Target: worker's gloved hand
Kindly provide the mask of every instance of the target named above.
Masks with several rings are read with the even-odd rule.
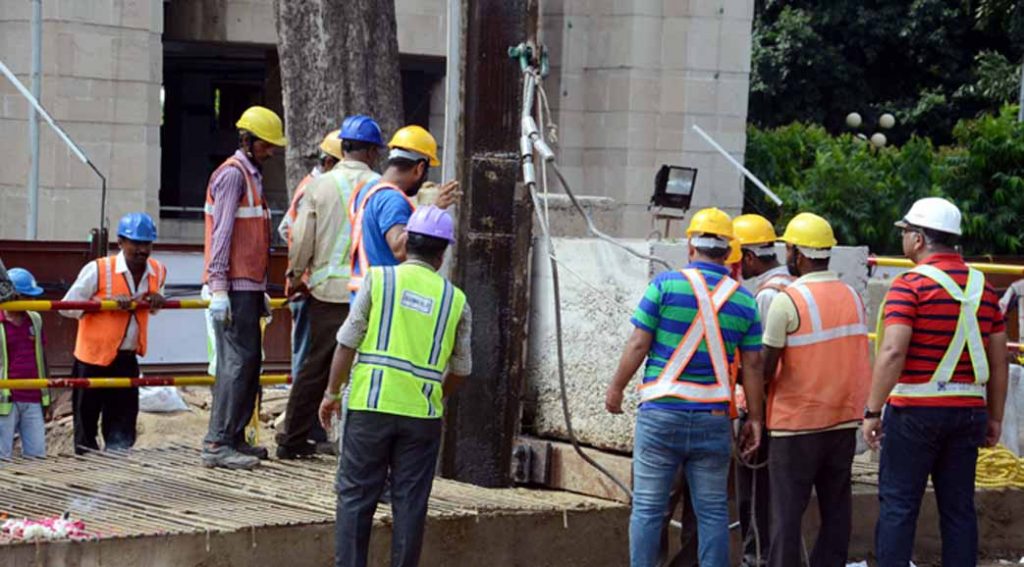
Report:
[[[226,322],[230,321],[231,315],[230,302],[227,291],[215,291],[210,301],[209,311],[214,321],[221,322]]]

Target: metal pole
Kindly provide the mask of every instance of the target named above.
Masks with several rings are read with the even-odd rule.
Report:
[[[30,153],[30,164],[28,184],[28,212],[26,238],[30,240],[36,240],[38,231],[39,187],[39,173],[40,169],[39,150],[39,128],[38,117],[34,106],[29,104],[28,122]],[[31,91],[36,100],[40,100],[41,82],[42,13],[42,0],[31,0],[32,6],[31,37]]]
[[[461,113],[462,47],[462,8],[463,0],[447,0],[447,30],[444,127],[443,148],[442,181],[448,181],[456,178],[456,168],[459,157],[457,149],[459,134],[459,121]]]

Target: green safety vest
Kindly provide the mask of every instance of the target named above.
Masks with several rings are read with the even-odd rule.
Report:
[[[984,275],[978,270],[969,267],[967,284],[964,290],[945,272],[931,265],[921,264],[909,271],[929,278],[944,288],[947,293],[961,305],[956,330],[936,370],[928,382],[915,384],[897,383],[890,396],[907,398],[952,396],[961,397],[985,397],[990,370],[977,315],[985,287]],[[974,383],[950,382],[965,348],[969,353],[975,377]],[[885,302],[879,308],[876,339],[876,355],[884,336],[883,326]]]
[[[413,264],[405,264],[395,267],[371,268],[371,297],[372,303],[367,332],[358,350],[358,356],[351,378],[349,409],[379,412],[417,418],[439,418],[443,415],[442,384],[445,370],[455,345],[457,328],[465,305],[465,296],[463,292],[429,268]]]
[[[27,311],[30,321],[33,328],[37,369],[39,378],[46,377],[46,367],[42,336],[42,318],[40,314],[32,311]],[[0,379],[8,380],[9,364],[9,359],[7,350],[6,333],[4,326],[0,323]],[[9,415],[13,407],[12,396],[10,389],[0,389],[0,416]],[[49,389],[41,388],[42,404],[45,408],[50,404]]]
[[[330,279],[341,278],[349,279],[351,271],[349,259],[352,235],[352,230],[350,226],[348,229],[339,231],[337,240],[334,244],[328,262],[312,273],[308,285],[313,288]],[[358,190],[365,186],[372,186],[380,180],[380,175],[375,175],[357,187],[353,187],[351,179],[340,171],[333,170],[322,175],[332,178],[336,189],[343,213],[347,215],[349,202],[353,192]]]

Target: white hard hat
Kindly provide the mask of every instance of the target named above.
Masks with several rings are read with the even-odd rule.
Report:
[[[945,199],[936,197],[930,197],[917,200],[902,220],[895,223],[899,227],[904,228],[909,225],[957,235],[961,235],[961,212],[953,203]]]

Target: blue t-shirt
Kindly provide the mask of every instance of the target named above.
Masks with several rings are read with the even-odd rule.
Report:
[[[395,266],[399,264],[387,242],[385,235],[394,226],[407,224],[413,211],[405,197],[395,190],[389,189],[383,189],[370,197],[366,205],[363,221],[363,243],[369,265],[374,267],[381,266]],[[361,202],[365,193],[373,187],[366,186],[358,193],[356,203]],[[358,262],[355,267],[357,274],[359,271]],[[354,301],[355,293],[351,296]]]

